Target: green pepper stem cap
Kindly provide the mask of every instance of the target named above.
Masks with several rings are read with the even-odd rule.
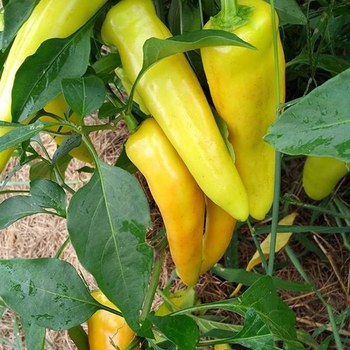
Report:
[[[215,16],[211,18],[211,25],[213,29],[219,29],[232,32],[237,28],[246,24],[251,16],[254,9],[253,7],[243,6],[238,5],[237,0],[221,0],[221,11]]]

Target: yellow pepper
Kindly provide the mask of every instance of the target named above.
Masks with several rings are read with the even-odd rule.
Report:
[[[35,7],[31,15],[19,30],[13,43],[5,63],[3,72],[0,82],[0,121],[12,122],[11,109],[11,94],[16,72],[28,56],[33,55],[42,43],[46,40],[53,38],[65,38],[72,34],[87,22],[108,0],[96,0],[92,1],[78,0],[41,0]],[[9,149],[0,153],[0,174],[11,156],[13,149]],[[6,128],[0,128],[0,137],[10,130]]]
[[[217,344],[214,346],[214,350],[230,350],[231,348],[229,344]]]
[[[200,271],[201,275],[211,268],[214,264],[218,262],[225,252],[231,240],[234,228],[237,220],[216,204],[207,197],[205,196],[206,205],[205,224],[205,232],[202,241],[202,252],[198,251],[198,255],[202,255],[202,261]],[[122,67],[115,70],[117,75],[118,76],[127,92],[130,93],[131,85]],[[134,99],[146,114],[149,114],[141,97],[138,94],[134,95]],[[177,167],[174,163],[174,171],[176,168],[181,169],[186,167],[182,160],[177,157]],[[187,183],[181,183],[182,179],[179,179],[178,187],[187,186]],[[191,215],[192,213],[189,209],[188,214]],[[168,143],[164,139],[164,144]],[[150,143],[148,147],[153,147]],[[167,147],[172,147],[169,143]],[[185,177],[182,181],[186,181]],[[190,183],[193,183],[192,178]],[[147,166],[144,164],[143,168]]]
[[[145,177],[153,197],[159,207],[164,223],[171,254],[179,276],[186,285],[192,286],[197,283],[202,259],[202,242],[205,208],[204,195],[198,185],[156,121],[152,118],[148,118],[142,124],[137,131],[130,136],[125,145],[126,152],[129,158]]]
[[[203,238],[202,264],[201,265],[200,274],[203,274],[218,262],[224,254],[231,240],[237,220],[230,215],[220,207],[215,204],[208,198],[206,198],[206,211],[205,232]]]
[[[165,301],[161,304],[155,312],[155,315],[160,316],[165,316],[180,309],[191,307],[195,305],[199,305],[202,303],[191,286],[186,289],[182,290],[178,290],[174,292],[170,293],[169,298],[171,304]]]
[[[183,54],[179,54],[164,59],[149,69],[138,83],[136,89],[151,114],[157,121],[172,144],[205,194],[214,202],[239,220],[245,221],[248,216],[248,202],[246,190],[239,176],[236,168],[218,128],[205,95],[190,65]],[[168,29],[157,16],[152,0],[122,0],[108,12],[101,32],[103,39],[107,44],[115,46],[119,51],[122,63],[129,80],[133,83],[141,69],[143,58],[143,45],[147,39],[154,37],[162,39],[170,38],[171,34]]]
[[[116,346],[122,350],[126,348],[132,341],[135,337],[135,332],[129,327],[124,318],[105,310],[99,310],[87,320],[88,330],[88,338],[90,350],[115,350]],[[94,298],[100,303],[113,309],[119,311],[119,309],[111,302],[107,298],[100,290],[91,293]],[[136,349],[140,349],[138,346]]]
[[[229,132],[229,140],[233,144],[235,153],[235,163],[248,194],[249,209],[250,215],[256,219],[263,219],[270,209],[273,200],[274,184],[275,150],[262,139],[270,125],[274,122],[276,113],[276,80],[274,54],[272,17],[270,5],[262,0],[238,0],[238,13],[231,12],[232,0],[223,0],[222,5],[222,11],[205,25],[203,29],[222,29],[233,33],[243,40],[255,46],[257,50],[250,49],[234,46],[224,46],[208,47],[201,49],[201,54],[205,72],[213,101],[219,114],[227,124]],[[285,66],[283,49],[277,32],[279,62],[278,66],[280,81],[280,104],[285,100]],[[278,19],[276,14],[277,29],[278,32]]]
[[[327,157],[308,156],[304,164],[302,181],[305,192],[311,199],[318,200],[322,200],[330,194],[336,185],[349,171],[349,167],[350,163],[346,163],[335,158]]]

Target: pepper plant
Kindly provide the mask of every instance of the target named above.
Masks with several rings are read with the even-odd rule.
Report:
[[[350,162],[349,147],[348,99],[350,66],[349,9],[346,4],[333,2],[328,6],[321,1],[316,11],[290,0],[265,2],[261,0],[248,1],[180,0],[162,1],[104,0],[87,2],[80,0],[3,0],[1,42],[0,115],[0,168],[2,179],[0,211],[0,232],[26,216],[37,214],[58,216],[65,219],[69,236],[55,257],[0,259],[0,295],[2,308],[9,308],[18,314],[24,332],[27,349],[44,349],[46,329],[67,330],[79,350],[96,349],[96,336],[109,348],[144,349],[195,349],[210,346],[241,347],[249,349],[288,349],[325,348],[332,340],[338,350],[348,341],[338,332],[350,313],[348,309],[338,316],[303,271],[296,254],[287,244],[293,232],[308,232],[310,228],[293,224],[296,214],[290,212],[290,202],[282,201],[280,189],[282,156],[330,157],[342,164]],[[280,290],[314,292],[326,305],[332,327],[332,336],[321,343],[297,330],[296,316],[279,295]],[[209,269],[223,280],[245,288],[237,297],[238,289],[226,298],[212,303],[199,303],[194,292],[199,277]],[[93,139],[93,132],[116,131],[123,119],[130,134],[125,150],[109,165],[98,157]],[[257,249],[249,268],[262,263],[262,273],[249,272],[232,264],[232,249],[242,226],[248,226]],[[163,217],[165,229],[154,240],[146,236],[152,225],[149,202],[134,174],[137,168],[144,174]],[[108,303],[95,300],[91,289],[72,265],[62,259],[62,252],[69,241],[73,245],[79,262],[93,277]],[[275,276],[275,253],[285,247],[290,262],[297,268],[305,282],[281,280]],[[65,171],[72,157],[87,163],[81,170],[91,174],[89,181],[76,192],[67,181]],[[130,342],[126,347],[104,330],[111,325],[95,318],[100,311],[124,321]],[[29,165],[30,191],[9,193],[6,187],[12,176]],[[176,266],[163,291],[158,288],[163,258],[168,245]],[[342,205],[342,214],[335,214],[337,219],[344,219],[347,226],[336,228],[349,249],[349,205]],[[292,31],[306,31],[304,51],[296,52],[296,43],[289,44]],[[176,303],[169,289],[177,277],[188,287]],[[57,149],[51,158],[40,140],[42,134],[50,134],[57,143]],[[213,315],[212,309],[239,315],[244,321],[239,324]],[[302,94],[289,86],[291,82],[305,83],[304,65],[309,68],[311,78]],[[323,185],[316,166],[314,173],[309,167],[307,181]],[[341,37],[344,48],[331,47],[331,35]],[[156,293],[165,300],[160,309],[153,310]],[[317,69],[325,71],[321,85],[316,87]],[[16,167],[5,167],[11,156],[17,158]],[[259,244],[258,233],[271,233],[263,243]],[[230,22],[228,29],[214,23],[223,19]],[[336,181],[347,174],[344,170],[325,195],[330,195]],[[329,17],[326,22],[322,16],[324,8]],[[161,170],[155,175],[153,167],[160,165]],[[330,46],[336,62],[329,59]],[[186,176],[179,176],[179,169],[185,169]],[[38,152],[33,143],[39,144],[43,152]],[[86,122],[93,114],[95,123]],[[87,321],[89,337],[83,326]],[[195,222],[193,233],[188,227]],[[174,174],[174,184],[168,180]]]

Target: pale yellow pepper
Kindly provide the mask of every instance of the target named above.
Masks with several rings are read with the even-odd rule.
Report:
[[[271,6],[263,0],[238,0],[238,10],[241,17],[241,24],[234,26],[239,16],[227,14],[227,18],[223,14],[213,18],[205,25],[203,29],[222,29],[235,34],[243,40],[254,46],[256,50],[233,46],[217,46],[201,48],[201,54],[204,68],[213,101],[218,112],[228,126],[229,138],[234,147],[235,157],[235,163],[248,194],[249,212],[252,217],[259,220],[264,219],[271,207],[273,199],[274,189],[275,151],[263,138],[269,126],[275,121],[278,103],[284,103],[285,95],[285,65],[283,49],[278,33],[278,17],[275,13],[279,64],[275,67]],[[276,71],[279,71],[279,85],[276,89]],[[277,89],[279,90],[280,100],[276,103]]]
[[[42,43],[47,40],[53,38],[65,38],[72,34],[86,23],[108,0],[96,0],[92,1],[78,0],[41,0],[36,6],[28,19],[19,30],[12,45],[5,63],[0,82],[0,121],[12,122],[11,108],[12,96],[12,89],[17,71],[27,57],[33,55]],[[13,148],[0,152],[0,173],[2,172],[13,152]],[[0,128],[0,137],[10,130],[7,128]]]
[[[136,89],[153,117],[155,118],[174,147],[205,194],[214,202],[239,220],[245,221],[249,215],[247,194],[233,161],[217,126],[207,99],[194,72],[183,54],[179,54],[164,59],[149,69],[137,85]],[[153,37],[164,39],[168,38],[172,35],[156,14],[152,0],[122,0],[108,12],[101,31],[103,40],[108,44],[117,47],[120,54],[123,67],[129,79],[133,84],[141,69],[143,58],[143,46],[146,40]]]

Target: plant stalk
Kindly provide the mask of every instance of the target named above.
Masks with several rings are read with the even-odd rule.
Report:
[[[144,305],[141,312],[140,319],[141,323],[143,323],[149,313],[151,309],[152,305],[159,281],[160,273],[161,273],[164,254],[167,243],[166,237],[164,237],[159,243],[155,249],[155,254],[153,268],[153,272],[150,281],[149,288],[147,294],[145,298]]]
[[[238,4],[237,0],[221,0],[221,10],[220,15],[224,23],[228,23],[233,18],[231,17],[237,16],[238,12]]]
[[[274,195],[272,214],[271,240],[270,249],[270,255],[268,267],[268,275],[272,276],[274,267],[275,249],[277,237],[278,216],[279,212],[280,193],[281,177],[281,154],[276,150],[275,176]],[[274,48],[275,78],[275,83],[276,105],[276,119],[278,119],[280,115],[280,103],[281,99],[280,86],[281,83],[279,71],[279,62],[280,58],[278,52],[278,31],[276,19],[275,15],[275,11],[274,0],[270,0],[272,28],[273,48]]]

